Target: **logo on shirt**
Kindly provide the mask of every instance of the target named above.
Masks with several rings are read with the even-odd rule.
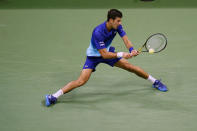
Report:
[[[104,42],[99,42],[100,46],[104,46],[105,45]]]

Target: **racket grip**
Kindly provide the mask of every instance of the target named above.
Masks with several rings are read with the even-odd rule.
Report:
[[[142,47],[138,49],[138,52],[141,52],[142,51]]]

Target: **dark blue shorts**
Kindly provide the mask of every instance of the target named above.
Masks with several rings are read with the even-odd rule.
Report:
[[[106,59],[104,59],[101,57],[87,56],[86,61],[83,67],[83,69],[93,69],[93,73],[96,69],[96,66],[101,63],[104,63],[109,65],[113,67],[115,63],[119,61],[121,58]],[[114,47],[110,47],[110,50],[108,51],[113,52],[115,51],[115,48]]]

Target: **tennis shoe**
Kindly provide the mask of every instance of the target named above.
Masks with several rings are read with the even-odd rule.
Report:
[[[160,80],[156,80],[153,85],[153,88],[155,88],[159,90],[160,91],[164,92],[168,91],[167,86],[163,84]]]
[[[52,95],[46,95],[45,98],[45,104],[46,106],[50,106],[51,104],[55,104],[57,102],[57,98]]]

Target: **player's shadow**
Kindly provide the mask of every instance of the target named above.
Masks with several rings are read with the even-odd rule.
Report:
[[[60,103],[68,104],[68,106],[73,105],[74,105],[80,108],[92,109],[97,110],[101,110],[98,105],[105,103],[109,103],[118,101],[120,102],[124,102],[129,100],[131,103],[135,105],[137,102],[139,106],[140,105],[141,108],[146,108],[153,110],[162,110],[169,111],[173,110],[180,111],[190,111],[190,109],[182,104],[181,102],[173,99],[166,99],[167,98],[163,97],[165,99],[160,98],[163,95],[165,95],[165,92],[161,92],[156,90],[152,88],[143,88],[139,89],[127,90],[119,91],[121,90],[114,92],[104,92],[106,91],[100,92],[83,93],[77,94],[70,94],[63,96],[59,99],[57,104],[62,104]],[[155,97],[156,94],[159,97]]]
[[[142,87],[144,88],[134,89],[127,89],[129,88],[125,89],[123,88],[127,86],[130,84],[130,81],[121,81],[123,82],[114,83],[107,87],[106,86],[107,90],[95,90],[97,91],[96,93],[94,89],[94,92],[75,94],[77,92],[71,92],[68,94],[63,96],[59,99],[59,103],[72,103],[87,104],[104,102],[111,101],[118,99],[125,99],[122,97],[125,97],[129,95],[135,97],[137,96],[138,97],[141,95],[148,95],[153,92],[153,89],[147,87],[151,85],[148,85],[136,83],[132,83],[133,88],[134,87]],[[84,87],[80,87],[77,89],[82,88]],[[119,88],[120,86],[121,88],[121,89]],[[78,89],[74,90],[77,91],[77,90]]]
[[[87,104],[104,102],[111,101],[118,99],[123,99],[123,97],[125,97],[129,95],[133,95],[136,96],[136,94],[140,94],[140,91],[141,92],[148,91],[149,93],[150,89],[144,88],[142,89],[137,89],[121,91],[119,89],[116,93],[115,91],[111,92],[109,90],[107,91],[86,93],[84,93],[73,95],[74,94],[67,96],[66,95],[60,98],[59,103],[72,103]],[[144,93],[143,93],[140,95],[144,95]]]
[[[77,92],[73,92],[63,96],[59,99],[57,105],[58,103],[73,104],[83,104],[81,105],[87,104],[85,105],[97,104],[101,103],[112,102],[118,100],[123,100],[123,101],[129,97],[130,98],[134,100],[138,99],[138,98],[148,96],[156,91],[152,88],[148,88],[147,85],[143,85],[142,87],[144,88],[134,89],[132,89],[132,87],[128,90],[129,89],[124,89],[124,84],[127,85],[129,84],[127,83],[117,83],[119,84],[115,84],[116,87],[120,87],[123,89],[117,89],[113,87],[115,86],[113,85],[106,87],[109,89],[107,90],[100,90],[96,92],[90,92],[86,93],[74,94]],[[135,86],[133,83],[132,86]],[[139,84],[138,85],[139,87]]]
[[[117,99],[124,99],[123,97],[130,95],[134,97],[138,97],[141,95],[145,96],[146,95],[153,92],[153,89],[149,88],[146,87],[149,85],[141,85],[146,88],[132,89],[124,89],[124,86],[128,85],[128,83],[123,82],[121,83],[115,84],[107,87],[108,90],[100,90],[96,92],[91,92],[85,93],[79,92],[81,93],[76,93],[78,89],[82,88],[84,87],[80,87],[71,92],[70,92],[65,95],[61,96],[58,100],[56,104],[64,103],[67,104],[87,104],[100,103],[113,101]],[[42,100],[41,103],[42,106],[45,106],[45,100]],[[114,88],[114,86],[123,88],[121,90],[119,89]],[[132,86],[134,86],[135,87],[137,85],[132,84]],[[138,85],[139,87],[139,84]]]
[[[143,108],[147,108],[155,110],[175,110],[186,111],[190,110],[190,109],[186,107],[180,102],[176,100],[172,99],[166,99],[166,97],[161,97],[159,96],[166,95],[170,92],[161,92],[155,89],[150,87],[151,86],[150,84],[138,83],[132,83],[132,85],[130,89],[124,87],[128,86],[130,84],[130,80],[129,82],[124,81],[122,82],[112,84],[105,89],[104,90],[100,89],[93,90],[92,92],[88,91],[88,93],[80,92],[79,94],[78,90],[83,87],[78,88],[73,91],[68,93],[65,95],[61,96],[56,104],[60,104],[65,103],[63,104],[68,104],[68,106],[74,105],[80,108],[96,109],[99,107],[95,105],[99,105],[103,103],[110,103],[116,101],[122,102],[130,100],[132,105],[133,102],[135,106],[136,102],[137,103]],[[132,87],[139,87],[139,89],[132,89]],[[42,101],[42,105],[45,106],[45,101]]]
[[[124,89],[124,84],[119,83],[121,86],[122,90],[119,89],[117,90],[113,88],[114,86],[112,85],[106,88],[111,88],[108,90],[97,90],[97,92],[93,92],[83,93],[81,92],[76,94],[77,90],[74,92],[70,92],[69,94],[63,96],[59,99],[57,104],[61,104],[62,103],[70,105],[74,105],[80,108],[96,109],[99,107],[95,105],[99,105],[105,103],[110,103],[115,101],[124,102],[129,100],[134,106],[137,102],[141,108],[147,108],[153,110],[162,110],[169,111],[173,110],[180,111],[190,111],[190,109],[182,104],[181,102],[175,99],[171,99],[164,97],[164,95],[168,95],[169,91],[167,92],[161,92],[153,88],[151,88],[149,84],[142,84],[144,83],[138,84],[132,84],[132,86],[136,86],[140,88],[138,89],[128,89]],[[100,109],[101,108],[97,109],[100,110]]]

